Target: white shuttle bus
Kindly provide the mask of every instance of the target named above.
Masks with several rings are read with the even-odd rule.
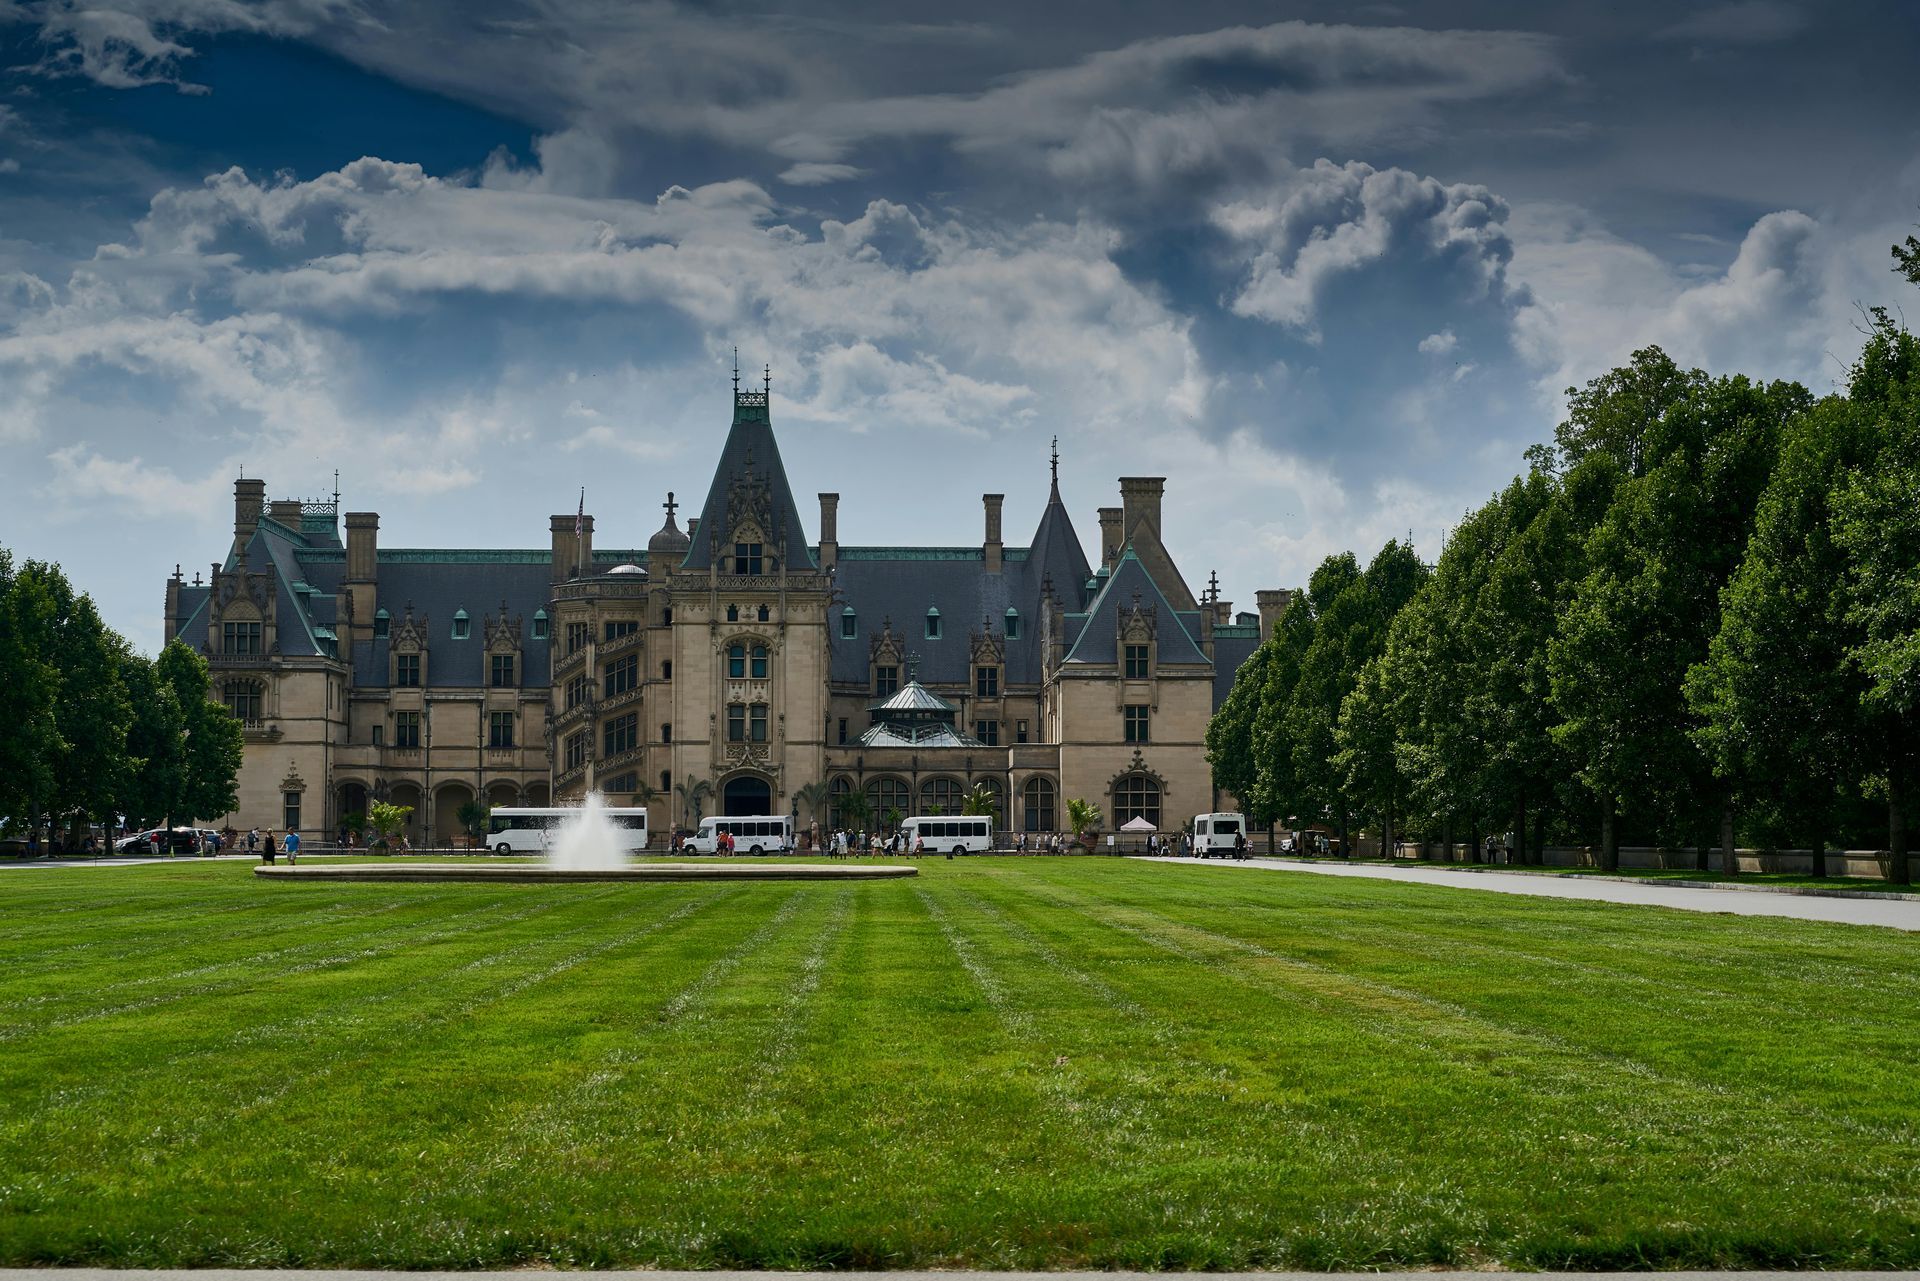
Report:
[[[1194,854],[1203,857],[1218,855],[1230,857],[1235,853],[1238,838],[1246,833],[1244,817],[1238,813],[1211,813],[1195,816],[1192,837]]]
[[[527,808],[523,807],[502,807],[491,810],[486,845],[497,854],[545,853],[556,839],[562,826],[581,811],[578,807]],[[648,841],[648,811],[644,808],[609,808],[603,812],[622,839],[623,848],[633,853],[645,852]]]
[[[925,853],[982,854],[991,852],[993,840],[991,820],[988,816],[917,816],[905,819],[901,827],[905,850],[911,854],[922,841]]]
[[[764,854],[791,852],[794,846],[793,821],[790,815],[708,817],[701,820],[697,832],[686,839],[685,848],[690,853],[711,854],[718,852],[720,834],[724,832],[732,834],[735,853]]]

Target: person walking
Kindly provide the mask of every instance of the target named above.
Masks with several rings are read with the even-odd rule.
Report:
[[[273,831],[270,827],[264,834],[262,848],[262,860],[267,865],[274,865],[276,861],[277,849],[277,842]]]
[[[1245,832],[1236,832],[1234,846],[1234,859],[1244,861],[1247,857],[1247,842]]]
[[[299,835],[296,828],[288,828],[284,840],[284,847],[290,865],[296,865],[300,842]]]

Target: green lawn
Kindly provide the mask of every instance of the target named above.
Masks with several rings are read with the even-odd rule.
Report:
[[[1383,868],[1432,868],[1471,872],[1490,871],[1531,875],[1608,877],[1632,879],[1727,883],[1738,885],[1813,888],[1848,893],[1920,897],[1920,891],[1878,879],[1863,877],[1821,877],[1796,873],[1742,873],[1733,878],[1718,872],[1687,869],[1618,868],[1610,871],[1604,868],[1449,862],[1432,859],[1400,859],[1316,857],[1305,861]],[[1253,856],[1265,857],[1257,845]],[[1282,858],[1296,857],[1291,855],[1277,855]]]
[[[1093,859],[928,861],[918,880],[860,884],[488,886],[261,884],[237,863],[0,873],[0,1264],[510,1266],[515,1265],[1173,1267],[1920,1266],[1920,946],[1894,931],[1583,904],[1302,875]]]

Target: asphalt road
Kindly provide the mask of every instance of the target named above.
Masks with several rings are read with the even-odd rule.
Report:
[[[1394,881],[1473,891],[1671,908],[1700,912],[1779,917],[1920,931],[1920,900],[1821,897],[1730,888],[1695,888],[1595,879],[1574,875],[1458,871],[1424,867],[1401,868],[1285,859],[1250,858],[1245,860],[1176,858],[1155,861],[1204,865],[1227,871],[1276,871]]]

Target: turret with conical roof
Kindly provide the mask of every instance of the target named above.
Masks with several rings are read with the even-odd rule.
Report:
[[[1041,579],[1050,578],[1056,589],[1065,593],[1067,608],[1078,610],[1086,598],[1086,585],[1093,574],[1061,497],[1059,486],[1059,453],[1055,436],[1051,458],[1051,486],[1049,499],[1033,538],[1028,557],[1031,572]]]

